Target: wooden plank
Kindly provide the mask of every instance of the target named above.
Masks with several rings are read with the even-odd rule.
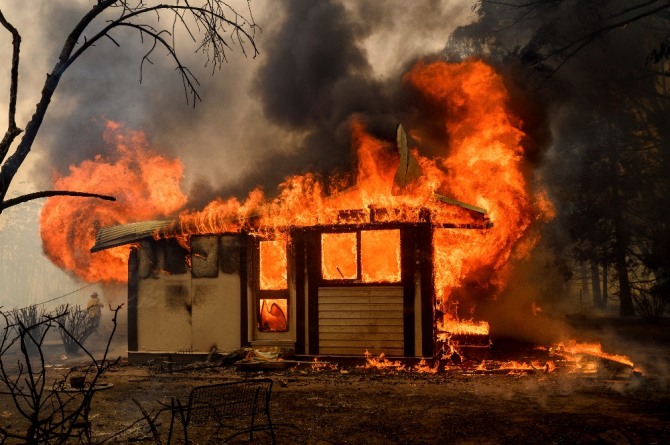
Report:
[[[139,285],[139,268],[140,266],[139,251],[137,247],[132,247],[130,251],[128,266],[128,295],[127,336],[128,348],[129,351],[138,351],[138,307]]]
[[[420,225],[417,229],[417,246],[420,253],[419,260],[420,284],[421,314],[422,356],[433,356],[435,352],[434,334],[435,310],[435,295],[433,269],[433,229],[428,225]]]
[[[403,342],[403,331],[392,333],[382,333],[362,332],[358,333],[354,332],[339,333],[335,333],[320,331],[320,337],[321,345],[328,341],[339,340],[347,341],[353,344],[359,340],[356,339],[361,338],[360,341],[377,344],[381,341]]]
[[[371,296],[402,296],[403,289],[401,286],[387,287],[364,286],[362,287],[319,287],[318,291],[320,297],[337,296],[356,296],[360,297]]]
[[[368,325],[372,325],[369,319],[348,319],[344,321],[340,318],[333,318],[329,319],[323,319],[319,320],[319,326],[345,326]],[[375,320],[374,326],[380,327],[383,326],[403,326],[403,321],[400,317],[398,318],[392,318],[377,320]]]
[[[401,324],[391,325],[376,325],[362,324],[356,325],[349,324],[345,325],[324,325],[320,327],[320,333],[351,333],[355,332],[372,333],[396,333],[404,331]]]
[[[304,236],[296,231],[291,233],[293,242],[288,244],[292,246],[292,254],[295,261],[295,268],[293,271],[295,278],[295,291],[296,335],[296,344],[295,348],[297,354],[306,354],[306,343],[307,337],[306,332],[307,312],[305,307],[306,297],[306,289],[305,282],[306,278],[305,267],[305,247]],[[289,273],[291,269],[291,263],[289,260]]]
[[[368,312],[356,311],[319,311],[319,320],[326,319],[368,319],[372,321],[379,319],[394,319],[396,318],[403,319],[403,315],[402,311],[372,311]]]
[[[396,311],[403,312],[403,306],[402,302],[391,304],[360,304],[352,305],[332,304],[320,302],[319,306],[319,312],[331,312],[350,311],[371,313],[382,312],[394,312]]]
[[[326,348],[321,348],[320,354],[325,355],[354,355],[359,356],[363,354],[366,350],[370,353],[374,355],[378,355],[383,352],[388,356],[403,356],[403,350],[399,348],[378,348],[374,347],[366,348],[340,347],[330,347]]]
[[[319,287],[318,285],[321,278],[321,246],[319,233],[311,233],[305,236],[305,255],[308,285],[307,292],[308,316],[308,331],[309,353],[314,354],[318,353],[318,330],[319,326],[318,315],[318,304],[319,298],[318,291]]]
[[[347,354],[360,355],[366,350],[378,353],[383,352],[402,355],[404,348],[404,302],[402,286],[365,286],[357,287],[340,286],[336,287],[319,287],[318,294],[319,354]]]
[[[343,295],[333,296],[326,296],[320,295],[319,303],[356,305],[359,304],[403,304],[403,299],[402,295],[394,296],[347,296]]]
[[[396,334],[403,331],[397,327],[399,326],[386,326],[364,325],[360,325],[356,326],[324,326],[318,330],[321,334],[348,333],[354,335],[362,335],[367,333],[372,334],[376,334],[378,333],[390,335]]]
[[[401,352],[403,349],[403,341],[383,340],[374,340],[376,341],[364,340],[355,341],[349,340],[328,340],[320,339],[320,348],[329,347],[354,347],[358,348],[373,347],[396,348],[400,348]]]
[[[404,336],[404,356],[415,356],[415,309],[414,305],[415,301],[415,265],[416,261],[415,256],[416,248],[415,244],[414,229],[406,228],[401,228],[401,278],[403,290]]]

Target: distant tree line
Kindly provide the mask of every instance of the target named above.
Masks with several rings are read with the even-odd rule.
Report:
[[[670,151],[668,110],[670,106],[670,3],[661,0],[584,2],[568,0],[494,1],[476,1],[473,8],[479,19],[474,23],[457,29],[444,50],[448,58],[482,55],[498,66],[509,82],[517,110],[525,121],[529,160],[536,163],[538,174],[547,185],[558,214],[547,231],[545,242],[549,242],[564,270],[587,277],[594,306],[604,308],[610,299],[618,299],[620,316],[638,315],[653,319],[662,315],[670,304],[670,238],[667,213],[670,197]]]

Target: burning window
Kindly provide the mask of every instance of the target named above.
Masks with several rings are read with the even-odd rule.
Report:
[[[286,244],[285,240],[259,241],[259,289],[260,293],[259,304],[259,319],[258,326],[261,331],[270,332],[285,332],[288,328],[287,318],[288,310],[288,297]]]
[[[382,282],[387,283],[399,282],[401,278],[400,267],[400,230],[367,230],[362,231],[339,233],[324,233],[321,238],[322,252],[322,277],[326,280],[354,280],[366,283]]]
[[[375,231],[361,231],[361,270],[363,282],[399,282],[401,277],[400,272],[400,230],[379,230]]]
[[[350,232],[348,233],[326,233],[322,234],[322,274],[323,278],[328,280],[341,279],[353,280],[358,278],[358,249],[357,232]]]
[[[280,241],[261,241],[259,246],[260,252],[260,290],[280,290],[287,289],[287,269],[286,246],[284,242]]]

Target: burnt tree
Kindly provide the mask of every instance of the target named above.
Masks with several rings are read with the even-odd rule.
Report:
[[[0,144],[0,214],[5,208],[37,198],[56,195],[91,196],[107,199],[114,198],[81,191],[41,191],[6,200],[6,194],[13,180],[32,148],[56,90],[64,74],[78,58],[92,47],[104,41],[120,46],[115,36],[121,31],[136,32],[142,42],[149,42],[148,49],[140,63],[140,72],[144,63],[152,63],[151,58],[159,49],[164,50],[174,63],[176,70],[182,81],[187,100],[195,102],[201,100],[198,90],[199,81],[180,58],[176,46],[175,31],[180,27],[195,41],[199,43],[198,49],[206,56],[207,62],[215,68],[226,62],[228,51],[235,47],[240,48],[245,55],[250,54],[255,57],[258,53],[254,38],[257,28],[249,7],[246,17],[221,0],[204,0],[197,6],[190,2],[172,0],[165,3],[121,0],[97,0],[76,24],[62,45],[60,54],[51,72],[47,74],[35,112],[22,130],[16,122],[16,109],[19,98],[19,73],[21,34],[4,13],[10,9],[0,7],[0,24],[12,37],[12,53],[10,67],[10,82],[8,102],[8,125]],[[14,148],[15,141],[22,136]]]

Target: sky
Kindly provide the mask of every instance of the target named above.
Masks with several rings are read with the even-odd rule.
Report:
[[[202,103],[188,103],[171,59],[156,51],[140,73],[140,62],[148,47],[134,33],[120,32],[113,35],[119,47],[109,40],[101,41],[71,66],[63,77],[32,150],[8,196],[48,189],[53,175],[66,173],[69,167],[110,151],[102,138],[104,123],[112,119],[132,130],[143,130],[155,149],[168,157],[179,157],[185,165],[183,187],[192,208],[200,208],[215,196],[243,196],[257,184],[271,191],[286,174],[345,169],[352,163],[346,124],[355,113],[365,113],[373,127],[386,128],[398,119],[388,113],[394,90],[406,68],[421,57],[432,57],[442,51],[453,29],[474,20],[471,0],[423,0],[410,3],[400,0],[328,0],[317,2],[309,0],[252,0],[251,12],[260,29],[255,35],[259,56],[246,58],[237,47],[228,53],[228,61],[219,70],[205,65],[206,59],[193,51],[194,45],[183,31],[175,36],[180,56],[199,78]],[[101,289],[97,284],[82,283],[55,268],[42,254],[37,225],[42,202],[38,201],[4,211],[0,218],[0,305],[6,309],[42,302],[84,304],[91,291]],[[17,125],[24,127],[33,112],[47,72],[51,71],[67,34],[94,2],[90,0],[7,0],[0,9],[22,35],[19,94]],[[11,39],[7,31],[0,34],[0,66],[9,67]],[[9,71],[0,76],[1,104],[7,101]],[[238,11],[248,16],[246,2],[234,1],[229,3]],[[0,122],[6,122],[6,106],[0,107]]]

